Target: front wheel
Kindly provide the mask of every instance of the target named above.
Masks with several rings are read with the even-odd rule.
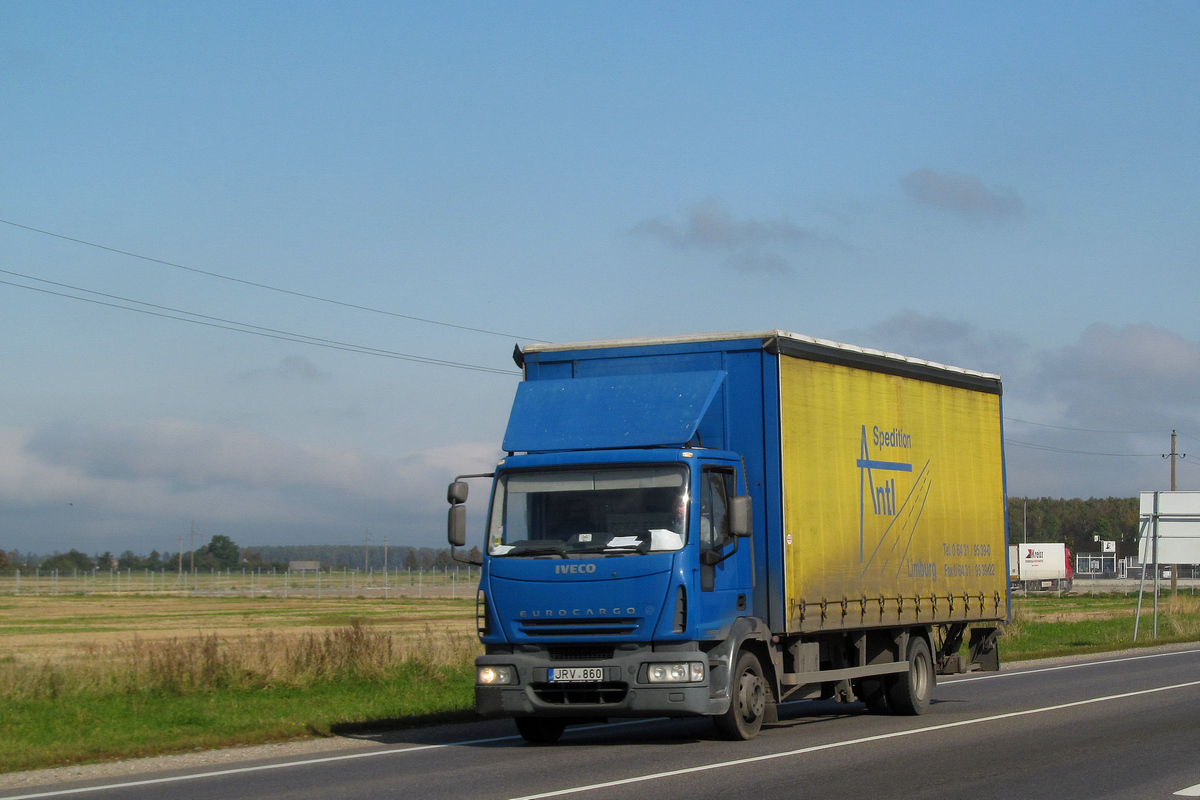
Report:
[[[922,636],[913,635],[909,637],[907,651],[908,671],[887,677],[887,699],[889,707],[893,715],[921,715],[928,709],[932,691],[936,679],[933,662],[928,643]]]
[[[731,698],[729,709],[723,714],[714,718],[718,733],[722,738],[732,740],[748,740],[754,738],[761,728],[768,700],[768,690],[758,658],[752,652],[742,651],[737,660],[735,669],[732,673],[730,689]]]
[[[564,732],[566,725],[565,720],[550,718],[528,717],[516,717],[515,721],[519,734],[527,741],[534,744],[551,744],[557,741]]]

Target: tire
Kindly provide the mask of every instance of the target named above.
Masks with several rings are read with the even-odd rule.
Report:
[[[749,740],[755,737],[760,730],[769,699],[769,692],[759,660],[751,651],[741,651],[731,676],[729,709],[723,714],[714,718],[718,734],[722,738],[729,740]]]
[[[525,740],[533,744],[551,744],[557,741],[562,735],[566,726],[565,720],[552,718],[528,717],[516,717],[515,721],[518,732]]]
[[[910,635],[908,642],[907,653],[908,671],[887,677],[887,701],[892,714],[910,716],[923,714],[928,708],[936,678],[933,661],[929,646],[924,637],[917,635]]]
[[[878,715],[885,715],[890,713],[886,681],[882,678],[863,678],[859,682],[856,692],[861,700],[865,703],[869,712]]]

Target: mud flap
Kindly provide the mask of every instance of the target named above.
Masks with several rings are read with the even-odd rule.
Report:
[[[998,647],[998,628],[994,627],[971,628],[968,646],[970,664],[982,671],[998,671],[1000,667]]]

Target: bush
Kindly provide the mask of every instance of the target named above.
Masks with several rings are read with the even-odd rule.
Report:
[[[90,571],[95,565],[91,559],[82,552],[72,549],[67,553],[54,555],[41,562],[39,569],[47,571],[57,569],[60,573],[73,570]]]

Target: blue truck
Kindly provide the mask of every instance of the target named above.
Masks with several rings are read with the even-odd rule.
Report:
[[[993,375],[775,330],[530,346],[513,353],[526,378],[517,387],[498,465],[492,474],[459,476],[449,487],[448,537],[453,549],[467,545],[466,506],[469,479],[492,479],[475,616],[485,653],[476,660],[476,704],[480,714],[512,717],[529,742],[554,743],[569,724],[613,718],[711,716],[721,737],[748,740],[777,718],[780,702],[819,697],[864,703],[872,713],[921,714],[927,709],[937,674],[999,668],[996,624],[1009,618],[1000,378]]]

